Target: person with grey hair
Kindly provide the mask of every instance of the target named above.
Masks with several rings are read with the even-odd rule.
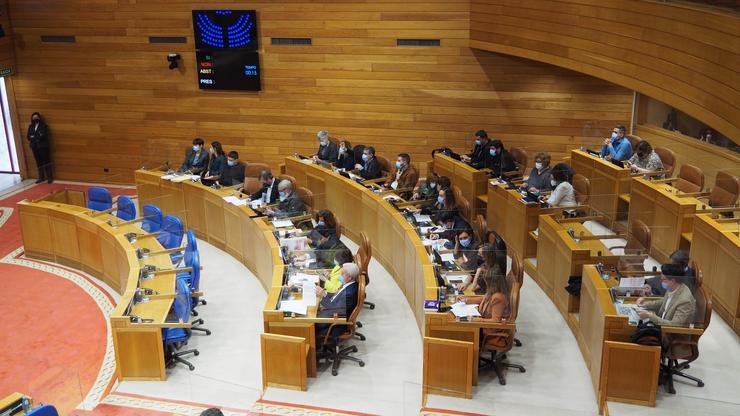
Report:
[[[261,200],[267,204],[273,204],[278,202],[279,197],[278,184],[269,170],[265,170],[260,173],[259,178],[263,186],[256,192],[250,195],[250,200],[254,201],[257,200]]]
[[[291,217],[305,214],[306,208],[303,202],[293,188],[293,183],[286,178],[278,183],[279,203],[277,209],[268,209],[267,214],[279,218]]]
[[[317,291],[322,297],[318,310],[317,317],[350,317],[358,303],[358,279],[360,275],[360,270],[358,265],[354,263],[343,263],[339,278],[342,286],[333,294],[327,292],[322,289],[317,287]],[[323,338],[330,326],[329,324],[316,324],[317,339]],[[345,325],[335,325],[330,336],[335,337],[346,331]]]
[[[320,146],[318,151],[313,157],[314,161],[322,161],[328,163],[333,163],[337,161],[338,157],[338,146],[330,140],[329,132],[322,130],[317,133],[317,137]]]

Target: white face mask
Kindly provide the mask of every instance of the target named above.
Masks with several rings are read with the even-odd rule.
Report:
[[[200,146],[198,145],[193,145],[193,151],[198,152],[200,150]]]
[[[232,167],[236,165],[238,163],[234,160],[227,160],[228,166],[232,166]]]
[[[540,162],[536,162],[535,164],[535,168],[538,170],[542,170],[543,166],[544,165]]]
[[[551,182],[551,186],[555,187],[558,184],[556,180],[552,179],[551,178],[550,184]]]

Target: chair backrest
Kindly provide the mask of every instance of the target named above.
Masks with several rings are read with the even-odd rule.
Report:
[[[245,180],[243,188],[245,192],[251,195],[259,191],[262,187],[262,181],[259,180],[259,178],[251,177],[245,177]]]
[[[577,201],[579,205],[588,205],[590,201],[591,191],[591,187],[590,180],[582,174],[574,174],[572,184],[574,189],[576,201]]]
[[[366,280],[369,281],[368,269],[370,260],[372,256],[372,249],[371,245],[367,236],[364,232],[360,232],[360,246],[357,253],[357,258],[356,260],[361,272],[361,274],[365,274]]]
[[[454,194],[455,201],[460,201],[461,198],[463,198],[462,192],[459,187],[453,184],[452,183],[451,187]]]
[[[57,409],[51,405],[42,405],[35,408],[26,413],[26,416],[59,416]]]
[[[336,227],[335,228],[335,233],[337,237],[337,238],[341,238],[341,222],[338,216],[335,216]]]
[[[88,208],[98,211],[104,211],[112,208],[112,197],[110,192],[106,188],[100,187],[91,187],[88,191]]]
[[[678,179],[674,184],[674,187],[680,191],[686,193],[691,193],[700,192],[704,189],[705,178],[702,169],[696,166],[688,164],[683,164],[680,169]]]
[[[462,216],[468,221],[471,217],[471,209],[470,204],[466,198],[460,195],[459,199],[456,199],[459,208]]]
[[[191,291],[187,281],[184,279],[176,279],[176,294],[173,305],[174,314],[179,321],[186,322],[190,322],[190,316],[192,308]]]
[[[382,176],[386,176],[390,175],[392,171],[391,164],[389,160],[383,156],[376,154],[376,158],[380,166],[382,174]]]
[[[200,266],[199,254],[196,250],[193,254],[191,263],[190,267],[192,267],[190,286],[191,291],[199,291],[199,283],[201,275]],[[197,297],[193,297],[193,299],[198,299]]]
[[[366,146],[361,144],[359,145],[354,146],[353,151],[355,163],[359,163],[358,164],[362,162],[362,155]]]
[[[528,153],[522,148],[516,147],[512,147],[509,151],[513,159],[516,169],[520,173],[524,173],[527,167],[528,163]]]
[[[269,171],[270,169],[268,164],[264,163],[250,162],[246,164],[245,173],[245,177],[254,178],[258,178],[262,171]]]
[[[274,185],[279,185],[279,183],[283,180],[287,180],[291,182],[294,190],[297,186],[295,177],[292,176],[287,174],[282,174],[277,176],[278,183]]]
[[[152,204],[148,204],[143,206],[143,214],[142,229],[147,232],[151,233],[160,231],[162,225],[163,219],[163,215],[159,207]]]
[[[312,213],[314,209],[314,199],[312,191],[310,189],[300,186],[295,189],[298,195],[304,204],[308,213]]]
[[[479,214],[475,217],[473,224],[474,230],[477,236],[482,243],[486,242],[488,230],[487,229],[487,221],[483,215]]]
[[[184,233],[184,227],[182,222],[177,216],[169,215],[164,218],[159,236],[157,234],[157,239],[164,248],[168,249],[178,247],[181,245]]]
[[[130,197],[122,195],[118,197],[117,203],[117,207],[116,216],[124,221],[128,221],[132,220],[136,218],[136,205]]]
[[[674,151],[668,148],[660,147],[654,149],[654,150],[660,158],[664,168],[666,172],[665,177],[669,179],[673,175],[676,162],[676,156]]]
[[[716,176],[715,185],[712,189],[709,199],[709,205],[713,207],[725,207],[734,205],[737,201],[740,194],[740,178],[725,171],[719,171]]]
[[[514,283],[518,283],[520,287],[523,285],[524,273],[524,268],[522,258],[520,255],[512,250],[511,253],[511,269],[507,275],[507,279],[510,285],[513,285]]]
[[[632,135],[626,135],[626,137],[629,141],[631,145],[633,155],[636,152],[637,146],[640,141],[644,141],[641,137]]]
[[[652,237],[650,228],[642,220],[634,219],[631,226],[630,231],[625,249],[628,250],[639,250],[643,253],[646,253],[650,250]]]
[[[194,234],[193,230],[188,230],[186,234],[187,245],[186,245],[184,253],[184,258],[185,266],[190,267],[192,264],[194,253],[197,255],[197,241]]]

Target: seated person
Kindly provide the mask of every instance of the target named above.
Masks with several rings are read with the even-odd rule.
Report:
[[[188,172],[198,175],[202,173],[207,168],[208,162],[208,154],[203,150],[204,142],[200,137],[193,140],[193,147],[186,152],[185,159],[179,171]]]
[[[632,155],[632,147],[630,141],[625,136],[626,129],[625,129],[624,125],[618,124],[614,128],[610,138],[605,139],[601,151],[601,156],[611,160],[613,160],[621,162],[629,159]]]
[[[279,182],[278,186],[279,198],[280,201],[276,209],[268,208],[267,213],[270,215],[280,218],[292,217],[304,214],[306,210],[305,206],[298,194],[294,191],[292,182],[286,179]]]
[[[430,172],[427,177],[418,181],[414,188],[411,200],[423,200],[436,199],[438,189],[437,188],[439,176],[435,172]]]
[[[227,164],[224,168],[218,181],[222,186],[233,186],[244,182],[245,178],[245,165],[239,161],[239,154],[235,151],[230,151],[227,156]]]
[[[510,313],[509,301],[510,291],[510,286],[504,274],[496,264],[493,267],[488,269],[482,274],[486,289],[485,296],[459,297],[459,301],[469,304],[479,304],[478,311],[481,316],[472,318],[472,321],[483,322],[487,321],[492,322],[499,322],[509,317]],[[509,336],[508,332],[502,332],[495,328],[482,328],[482,338],[486,337],[486,344],[494,344],[504,347]],[[500,332],[500,339],[497,340],[497,336]]]
[[[263,200],[267,205],[273,204],[278,202],[279,198],[278,184],[270,171],[266,170],[261,172],[259,178],[262,183],[262,188],[250,196],[250,201]]]
[[[666,291],[665,296],[659,300],[647,300],[641,297],[637,300],[636,304],[644,309],[636,311],[641,319],[647,319],[658,325],[665,326],[687,326],[694,321],[694,317],[696,310],[696,301],[689,288],[682,282],[683,276],[683,268],[678,264],[667,263],[661,266],[661,285]]]
[[[313,241],[311,245],[314,250],[315,256],[315,261],[311,266],[311,268],[330,268],[334,266],[334,262],[336,251],[347,248],[336,235],[335,229],[329,229],[328,227],[319,225],[311,231],[310,238]]]
[[[475,134],[475,143],[474,147],[468,155],[461,155],[461,160],[478,169],[485,167],[485,162],[489,155],[490,141],[489,143],[487,132],[483,130],[478,130]]]
[[[383,186],[387,189],[404,189],[408,190],[399,193],[402,198],[406,198],[409,194],[409,190],[414,187],[418,180],[419,175],[415,168],[410,163],[410,155],[406,153],[402,153],[398,155],[395,166],[395,170],[390,178],[387,180]]]
[[[443,211],[437,218],[437,225],[443,228],[443,230],[434,232],[428,236],[431,240],[442,239],[447,240],[446,248],[450,249],[454,247],[455,236],[461,231],[464,230],[471,229],[470,224],[455,211]]]
[[[339,279],[341,284],[340,288],[333,294],[330,294],[321,288],[317,288],[317,294],[322,297],[317,310],[317,316],[324,318],[331,318],[335,316],[345,318],[351,316],[358,303],[358,287],[357,280],[360,274],[359,267],[353,263],[346,263],[342,265]],[[324,323],[319,324],[315,324],[315,328],[317,337],[317,342],[322,342],[331,325]],[[342,325],[335,325],[330,336],[337,336],[346,331],[346,326]]]
[[[323,283],[324,290],[329,293],[335,293],[341,286],[340,275],[343,263],[353,263],[354,261],[353,255],[349,249],[345,247],[336,251],[334,257],[334,268],[331,270]]]
[[[456,262],[463,270],[475,270],[478,266],[480,259],[478,253],[479,243],[476,239],[472,229],[468,228],[458,232],[455,238],[453,253]]]
[[[695,288],[695,270],[689,266],[689,254],[683,250],[676,250],[669,256],[669,263],[680,265],[683,271],[683,282],[694,294]],[[663,296],[666,291],[661,284],[661,279],[657,277],[646,278],[645,288],[646,292],[646,296],[656,295],[659,296]]]
[[[313,157],[313,161],[321,161],[329,163],[333,163],[337,161],[338,153],[338,149],[337,145],[330,141],[330,137],[328,132],[322,130],[317,133],[317,138],[319,141],[319,149],[317,153]]]
[[[380,164],[377,160],[375,156],[375,150],[373,146],[368,146],[363,150],[362,159],[362,164],[358,163],[354,167],[359,170],[358,175],[365,179],[370,180],[380,178],[382,174]]]
[[[516,170],[513,158],[509,152],[505,149],[502,140],[496,139],[490,142],[489,150],[489,154],[485,162],[485,167],[491,170],[491,177],[499,177],[503,174]]]
[[[422,213],[427,213],[433,216],[434,222],[437,222],[440,214],[447,211],[451,212],[457,215],[460,213],[460,208],[457,203],[455,198],[455,194],[451,187],[439,189],[436,202],[431,208],[422,208]]]
[[[332,233],[336,235],[337,223],[336,219],[332,211],[324,209],[317,211],[314,215],[314,221],[316,222],[316,226],[324,226],[328,228]]]
[[[212,142],[208,152],[209,154],[209,161],[207,171],[204,175],[204,178],[211,179],[217,179],[222,173],[226,165],[226,156],[224,151],[220,142],[216,141]]]
[[[653,149],[649,142],[643,140],[638,143],[636,147],[636,151],[626,163],[626,167],[629,167],[633,173],[638,173],[647,174],[652,172],[661,171],[664,169],[662,162],[658,154]],[[653,179],[660,179],[665,176],[661,173],[660,175],[652,176]]]
[[[553,167],[551,174],[551,185],[554,189],[546,201],[551,207],[573,207],[578,205],[575,196],[575,192],[573,186],[568,180],[570,167],[562,162]]]
[[[348,140],[342,140],[339,142],[338,153],[338,157],[334,165],[337,168],[344,169],[345,171],[349,171],[353,170],[355,165],[354,154],[351,144]]]
[[[521,188],[533,193],[535,192],[548,191],[552,189],[550,181],[551,169],[550,165],[551,157],[548,153],[540,152],[535,157],[535,165],[532,169],[526,181],[522,183]]]
[[[464,291],[471,289],[476,293],[485,293],[487,288],[484,277],[486,273],[495,268],[501,271],[506,269],[506,252],[498,249],[493,244],[485,243],[480,246],[478,252],[478,256],[482,259],[482,263],[476,270],[475,274],[467,279],[459,286],[459,290]]]

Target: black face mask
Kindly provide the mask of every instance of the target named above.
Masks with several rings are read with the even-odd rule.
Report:
[[[640,158],[641,159],[645,157],[645,154],[641,153],[639,153],[637,154],[638,158]]]

